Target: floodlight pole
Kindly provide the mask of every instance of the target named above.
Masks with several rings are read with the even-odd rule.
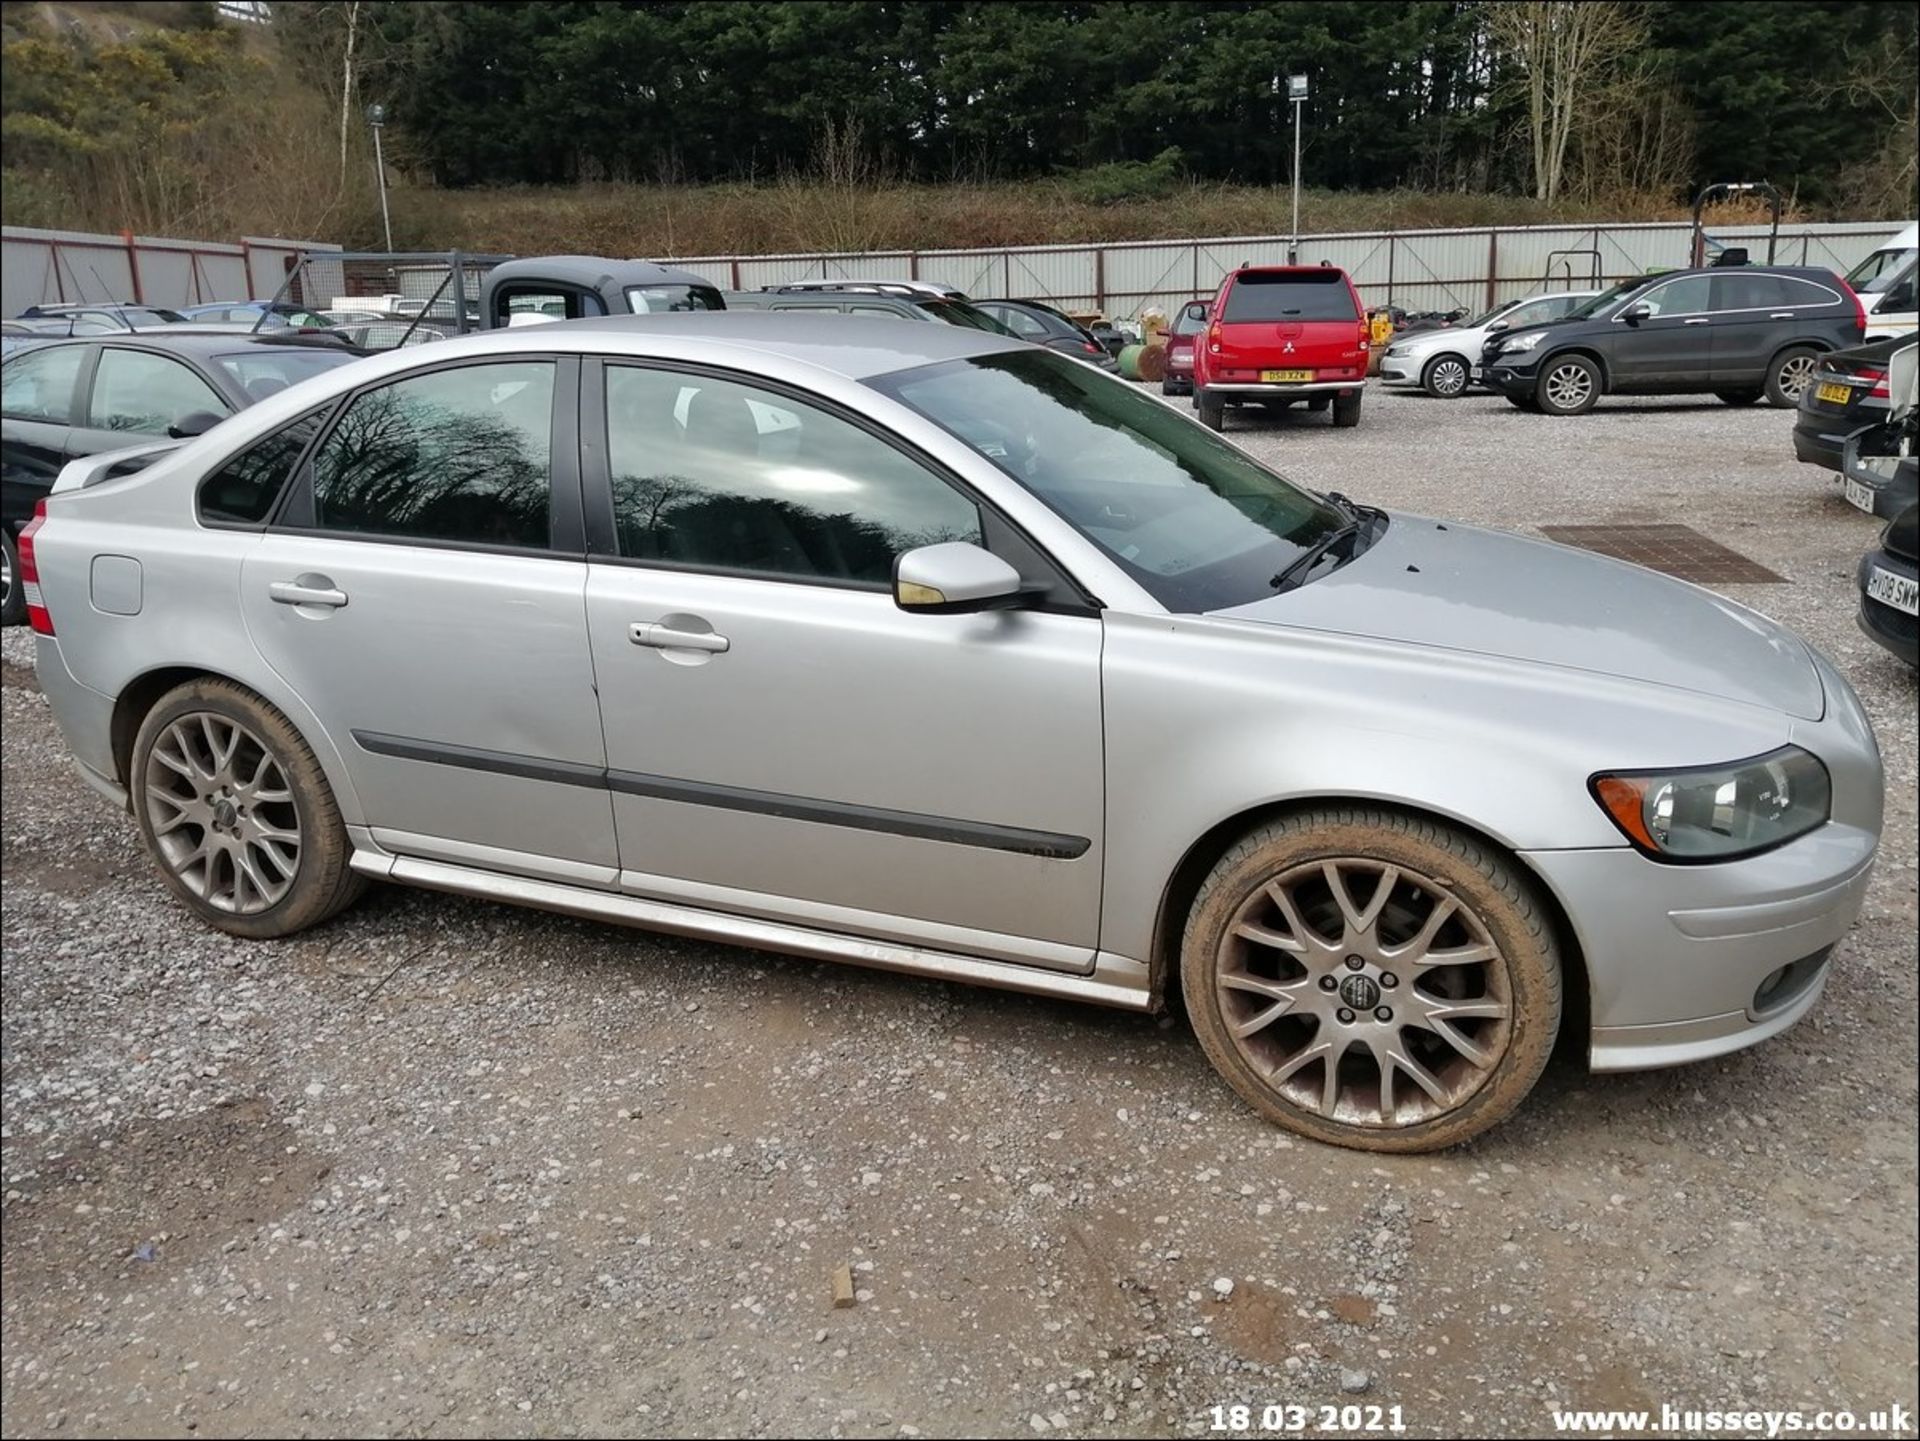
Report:
[[[381,134],[385,118],[384,106],[376,104],[368,107],[367,116],[373,134],[376,156],[377,183],[379,195],[386,248],[391,253],[393,247]]]
[[[1294,149],[1292,175],[1292,218],[1291,235],[1288,252],[1288,264],[1297,264],[1300,228],[1300,183],[1302,111],[1308,92],[1308,77],[1304,75],[1291,75],[1288,82],[1289,94],[1294,110]]]

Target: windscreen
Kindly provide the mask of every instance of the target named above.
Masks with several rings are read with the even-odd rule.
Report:
[[[660,284],[627,286],[626,295],[629,310],[635,314],[713,310],[725,310],[725,303],[720,291],[712,286]]]
[[[1248,271],[1235,276],[1229,288],[1223,318],[1226,323],[1307,321],[1358,321],[1358,314],[1344,273],[1328,267],[1323,270],[1301,270],[1281,272]]]
[[[263,345],[253,350],[216,356],[218,364],[239,383],[252,402],[257,402],[282,389],[347,363],[356,358],[351,351],[317,348],[271,347]]]
[[[1912,248],[1898,249],[1889,248],[1876,251],[1860,263],[1847,276],[1848,283],[1855,291],[1865,294],[1879,293],[1892,288],[1913,264],[1918,252]]]

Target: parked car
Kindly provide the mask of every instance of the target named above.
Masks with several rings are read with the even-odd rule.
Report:
[[[875,286],[868,287],[814,288],[795,290],[787,287],[749,292],[725,292],[725,304],[728,309],[807,312],[836,312],[856,316],[901,318],[916,321],[931,321],[1008,336],[1014,333],[1011,328],[968,301]]]
[[[862,291],[878,288],[894,293],[923,295],[928,297],[964,300],[970,299],[966,292],[951,286],[919,280],[875,280],[844,278],[824,278],[786,282],[778,286],[764,288],[793,293],[816,292],[832,292],[846,290]]]
[[[1920,664],[1920,555],[1920,505],[1910,504],[1885,527],[1879,547],[1863,556],[1857,575],[1860,597],[1858,622],[1864,634],[1912,668]]]
[[[1132,323],[1122,324],[1105,318],[1092,321],[1087,327],[1089,331],[1109,353],[1117,358],[1127,345],[1137,342],[1140,338],[1136,326],[1130,330]]]
[[[1227,409],[1251,405],[1277,409],[1302,402],[1317,410],[1331,405],[1335,427],[1351,427],[1359,422],[1370,343],[1369,327],[1357,293],[1346,272],[1333,266],[1244,267],[1226,275],[1210,308],[1207,332],[1195,348],[1195,402],[1203,425],[1221,431]]]
[[[360,353],[341,345],[279,333],[201,332],[182,325],[162,333],[122,331],[110,340],[52,340],[8,355],[0,366],[0,542],[4,542],[5,575],[0,585],[0,624],[13,625],[24,620],[26,601],[16,584],[15,541],[68,459],[137,446],[141,441],[200,430],[299,381],[346,363]]]
[[[1909,226],[1886,244],[1876,249],[1847,275],[1848,283],[1861,297],[1868,313],[1866,339],[1871,340],[1912,332],[1920,323],[1920,311],[1916,302],[1916,261],[1920,256],[1920,226]]]
[[[698,274],[645,261],[569,255],[516,259],[494,266],[483,276],[476,307],[466,328],[506,328],[516,315],[557,304],[564,319],[626,314],[649,314],[691,310],[719,310],[725,306],[720,290]],[[451,316],[451,300],[441,303]]]
[[[81,326],[99,327],[103,333],[150,329],[180,323],[184,319],[179,312],[164,307],[120,304],[76,304],[30,305],[20,313],[19,320],[33,322],[46,333],[81,334]]]
[[[113,483],[110,456],[69,464],[20,547],[42,691],[86,778],[132,814],[166,887],[203,922],[244,937],[287,936],[325,919],[374,878],[827,959],[1153,1011],[1176,985],[1208,1057],[1262,1115],[1319,1140],[1399,1152],[1459,1143],[1511,1113],[1539,1077],[1565,1016],[1579,1015],[1592,1066],[1607,1071],[1704,1059],[1766,1039],[1807,1014],[1861,905],[1881,829],[1883,773],[1865,712],[1839,672],[1785,628],[1693,585],[1524,537],[1388,512],[1296,486],[1151,396],[1060,353],[968,327],[733,313],[538,327],[377,356],[273,397]]]
[[[1842,478],[1845,497],[1851,505],[1883,519],[1892,519],[1920,499],[1920,392],[1920,346],[1910,341],[1889,355],[1886,382],[1892,401],[1883,418],[1855,430],[1846,437],[1842,449]]]
[[[179,313],[190,323],[222,323],[241,324],[262,330],[299,329],[329,329],[333,323],[326,315],[288,302],[247,301],[214,303],[186,308]]]
[[[1043,302],[1023,300],[980,300],[971,303],[979,310],[1022,338],[1074,356],[1105,370],[1118,371],[1118,361],[1091,332],[1060,310]]]
[[[1729,405],[1749,405],[1764,397],[1778,409],[1796,406],[1822,355],[1857,344],[1865,331],[1865,311],[1858,297],[1830,271],[1817,268],[1739,266],[1674,271],[1628,280],[1594,297],[1551,326],[1512,330],[1490,337],[1482,350],[1483,381],[1519,407],[1558,416],[1584,414],[1604,395],[1713,394]]]
[[[1578,305],[1600,293],[1594,289],[1535,295],[1501,305],[1463,324],[1398,333],[1389,340],[1379,366],[1380,383],[1389,388],[1416,387],[1437,398],[1452,399],[1467,394],[1483,346],[1490,336],[1562,319]]]
[[[1842,469],[1842,449],[1847,436],[1860,428],[1884,420],[1889,412],[1888,363],[1895,350],[1915,343],[1915,332],[1904,336],[1877,340],[1820,356],[1809,384],[1801,392],[1792,439],[1797,460],[1838,472]]]
[[[1196,345],[1207,328],[1208,301],[1196,300],[1185,304],[1176,311],[1168,327],[1166,345],[1166,370],[1162,382],[1162,393],[1169,395],[1191,395],[1193,391],[1194,355]]]

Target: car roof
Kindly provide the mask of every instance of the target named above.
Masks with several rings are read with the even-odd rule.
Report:
[[[194,327],[183,324],[103,335],[70,337],[53,336],[33,337],[48,344],[75,345],[109,345],[176,352],[193,358],[235,353],[236,347],[261,346],[277,349],[309,349],[332,353],[355,353],[351,347],[311,335],[290,335],[283,332],[256,333],[240,327],[220,329]]]
[[[526,279],[549,280],[595,289],[608,282],[621,286],[670,284],[709,287],[712,283],[698,274],[639,259],[625,260],[579,255],[556,255],[525,258],[504,262],[490,269],[482,279],[482,287],[488,289],[498,283]]]

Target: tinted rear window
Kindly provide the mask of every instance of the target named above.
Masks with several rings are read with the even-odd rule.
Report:
[[[1330,268],[1324,271],[1281,273],[1249,272],[1236,277],[1229,288],[1224,315],[1226,323],[1272,321],[1358,321],[1358,315],[1344,273]]]

